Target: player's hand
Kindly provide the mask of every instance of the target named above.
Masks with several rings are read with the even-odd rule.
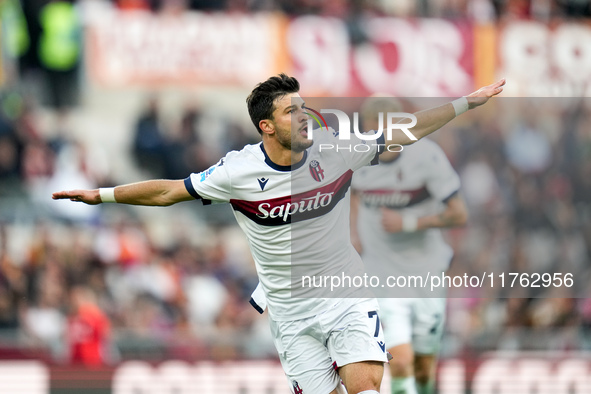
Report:
[[[483,87],[472,93],[467,96],[469,107],[471,109],[484,104],[492,97],[499,94],[503,91],[503,87],[507,81],[504,78],[492,84],[484,87]]]
[[[93,190],[79,190],[63,191],[57,192],[52,194],[52,199],[56,200],[63,199],[68,199],[75,202],[82,202],[90,205],[94,205],[102,203],[98,189]]]
[[[397,233],[402,231],[402,215],[398,211],[386,208],[382,208],[382,218],[381,222],[384,230],[391,233]]]

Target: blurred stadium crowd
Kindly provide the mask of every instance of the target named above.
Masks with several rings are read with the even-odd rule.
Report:
[[[451,347],[454,342],[480,350],[577,350],[589,348],[590,301],[588,288],[591,251],[590,201],[591,185],[589,178],[591,167],[589,152],[591,145],[591,101],[584,99],[541,98],[535,99],[506,98],[497,101],[497,107],[484,114],[470,113],[465,123],[453,132],[435,137],[445,150],[462,179],[462,191],[469,206],[470,218],[467,228],[447,232],[456,254],[449,274],[508,273],[573,273],[579,283],[568,291],[564,288],[511,288],[495,283],[495,288],[486,290],[471,288],[464,292],[466,298],[449,298],[447,343]],[[503,116],[493,116],[495,111]]]
[[[248,251],[227,206],[204,210],[199,203],[187,203],[162,210],[114,206],[84,207],[51,203],[49,194],[64,185],[64,178],[82,187],[112,186],[121,180],[119,169],[107,166],[106,151],[77,138],[71,117],[83,117],[83,104],[73,95],[55,99],[51,110],[19,89],[17,82],[9,82],[0,102],[0,353],[32,352],[57,361],[108,363],[130,358],[232,359],[275,356],[265,321],[247,303],[257,280]],[[591,349],[591,300],[589,296],[591,243],[591,99],[502,99],[484,113],[467,115],[435,139],[442,147],[462,178],[464,194],[470,209],[470,225],[446,233],[457,254],[450,273],[493,272],[571,272],[577,274],[577,294],[545,289],[536,295],[497,287],[483,294],[472,288],[449,300],[448,321],[442,356],[499,349],[547,350]],[[366,13],[401,16],[466,17],[484,21],[518,18],[591,17],[591,2],[579,0],[529,1],[460,0],[374,1],[263,0],[191,1],[117,0],[116,6],[164,11],[200,10],[233,12],[278,11],[291,15],[316,13],[346,19]],[[145,109],[135,115],[136,122],[127,130],[131,142],[126,149],[136,171],[146,177],[181,178],[209,167],[225,152],[259,139],[249,123],[228,121],[219,112],[217,122],[226,121],[221,144],[211,144],[203,129],[203,110],[197,105],[186,108],[175,124],[164,122],[157,96],[149,96]],[[90,316],[111,345],[99,361],[82,333],[76,332],[76,320]],[[24,14],[45,2],[25,1]],[[32,70],[39,66],[24,59],[20,66]],[[23,71],[21,83],[26,85],[29,73]],[[502,109],[503,116],[492,115]]]
[[[588,1],[582,0],[519,0],[515,1],[503,0],[410,0],[395,1],[381,0],[298,0],[294,1],[284,0],[219,0],[112,0],[120,7],[126,9],[147,9],[155,11],[174,11],[191,9],[201,11],[257,12],[262,11],[277,11],[292,15],[307,15],[314,14],[337,17],[345,19],[358,17],[364,14],[397,16],[402,17],[432,17],[441,18],[472,17],[479,20],[493,20],[509,18],[539,18],[591,16],[591,8]]]
[[[111,335],[118,345],[112,358],[121,353],[128,357],[234,358],[251,354],[266,356],[269,350],[248,337],[257,317],[248,300],[257,280],[253,265],[241,235],[236,239],[237,228],[226,229],[232,218],[229,210],[214,210],[205,234],[190,226],[173,229],[166,243],[155,242],[148,227],[160,222],[128,209],[109,211],[109,207],[65,207],[56,211],[48,203],[48,192],[66,179],[91,187],[114,182],[95,168],[87,148],[63,129],[50,138],[45,138],[35,127],[35,110],[11,95],[4,100],[5,108],[14,104],[15,113],[2,112],[0,138],[0,194],[2,217],[0,224],[0,299],[0,339],[5,345],[49,349],[58,360],[67,360],[71,355],[71,321],[78,313],[71,295],[82,288],[95,294],[89,302],[99,307],[111,327],[103,335]],[[159,122],[155,102],[151,101],[146,112],[138,115],[134,141],[128,153],[149,177],[179,178],[206,168],[214,161],[207,151],[212,148],[198,142],[198,113],[190,111],[183,116],[180,127],[186,140],[172,140]],[[242,133],[230,127],[233,134],[228,150],[252,141],[237,139]],[[173,207],[162,221],[167,223],[176,215]],[[63,126],[64,113],[58,113],[56,125]],[[184,215],[189,207],[184,206],[179,214]]]

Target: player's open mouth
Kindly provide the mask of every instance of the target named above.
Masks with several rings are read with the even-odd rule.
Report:
[[[300,135],[301,133],[301,135],[307,138],[308,135],[307,130],[307,124],[303,126],[298,130],[298,131]]]

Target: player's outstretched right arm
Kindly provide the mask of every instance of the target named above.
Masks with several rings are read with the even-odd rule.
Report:
[[[83,202],[90,205],[95,205],[104,202],[114,202],[135,205],[158,206],[168,206],[178,202],[191,200],[195,199],[189,193],[186,188],[183,180],[150,180],[141,182],[118,186],[114,188],[103,189],[62,191],[53,193],[52,197],[54,200],[63,199],[69,199],[76,202]]]
[[[417,141],[439,129],[455,118],[458,114],[485,104],[490,98],[501,93],[506,82],[504,78],[495,83],[485,86],[470,94],[458,100],[436,107],[414,113],[417,123],[410,130]],[[390,138],[386,138],[386,145],[407,145],[415,142],[415,140],[411,140],[407,135],[399,133],[393,133]],[[456,109],[456,105],[463,108]],[[454,106],[454,102],[459,103]]]

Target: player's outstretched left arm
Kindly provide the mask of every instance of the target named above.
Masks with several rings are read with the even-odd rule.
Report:
[[[382,210],[382,225],[385,230],[392,233],[403,232],[410,232],[432,228],[445,228],[462,226],[466,224],[468,216],[466,205],[462,197],[458,193],[447,201],[445,210],[438,214],[434,215],[429,215],[421,217],[416,217],[400,211],[384,208]]]
[[[187,190],[183,180],[150,180],[141,182],[118,186],[114,188],[86,190],[79,190],[61,191],[52,194],[53,200],[66,199],[77,202],[82,202],[90,205],[94,205],[106,202],[114,202],[134,205],[157,206],[168,206],[178,202],[192,200],[194,199]]]
[[[492,97],[501,93],[506,82],[504,78],[492,84],[484,87],[468,95],[452,102],[436,107],[418,112],[414,114],[417,119],[416,125],[408,129],[418,140],[432,133],[442,127],[460,114],[470,109],[475,108],[484,104]],[[403,133],[392,133],[391,139],[386,139],[386,144],[403,145],[412,144],[416,140],[412,140]]]

